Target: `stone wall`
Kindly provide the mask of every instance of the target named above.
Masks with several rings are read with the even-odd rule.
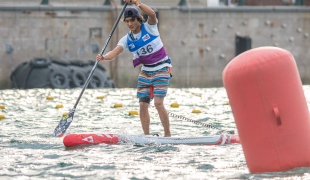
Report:
[[[156,5],[152,6],[158,13],[160,34],[167,51],[173,62],[173,75],[171,87],[222,87],[222,72],[229,61],[235,57],[235,36],[249,36],[252,40],[252,48],[263,46],[276,46],[290,51],[296,59],[302,81],[305,85],[310,83],[310,53],[309,49],[310,43],[310,7],[209,7],[203,6],[181,7],[167,4],[163,6]],[[103,46],[122,7],[119,2],[116,10],[113,6],[102,6],[103,1],[92,4],[84,5],[60,4],[61,1],[49,1],[55,3],[48,5],[37,5],[40,1],[29,1],[30,5],[23,4],[17,5],[13,0],[0,7],[0,89],[11,88],[9,75],[13,69],[22,62],[31,60],[35,57],[43,57],[64,60],[93,60]],[[106,68],[118,87],[135,87],[139,68],[133,69],[131,61],[132,57],[130,53],[124,52],[115,61],[102,63]],[[108,46],[106,52],[114,48],[120,38],[127,33],[127,28],[124,23],[120,22]],[[197,3],[204,3],[198,0]]]

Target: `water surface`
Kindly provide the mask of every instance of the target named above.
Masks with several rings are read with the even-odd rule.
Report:
[[[52,136],[53,131],[61,118],[62,114],[72,108],[76,101],[81,89],[64,90],[40,89],[33,89],[29,90],[0,90],[0,105],[4,105],[6,109],[0,110],[0,114],[4,115],[5,119],[0,121],[1,130],[0,137],[0,152],[1,156],[0,179],[132,179],[310,179],[310,168],[299,168],[284,172],[250,174],[247,168],[241,145],[235,144],[220,146],[161,145],[136,147],[131,144],[109,145],[104,144],[82,147],[65,148],[62,143],[62,138],[56,138]],[[238,134],[226,93],[225,88],[193,88],[183,89],[171,88],[165,102],[166,107],[169,112],[208,124],[218,129],[213,129],[171,116],[171,132],[173,136],[194,136],[211,135],[220,133],[219,129],[223,131],[233,130]],[[88,133],[142,134],[139,116],[128,116],[130,110],[138,111],[138,103],[135,97],[135,89],[87,89],[79,102],[73,121],[66,133]],[[163,130],[155,108],[150,108],[151,120],[151,133],[163,134]],[[309,86],[304,86],[305,94],[309,105]],[[179,104],[179,108],[173,108],[169,105],[175,102]],[[120,108],[114,108],[115,103],[120,103],[124,106]],[[46,96],[53,96],[53,101],[46,100]],[[202,113],[191,113],[195,109],[200,110]],[[63,104],[63,108],[54,108],[59,104]],[[98,96],[104,96],[104,99],[97,99]]]

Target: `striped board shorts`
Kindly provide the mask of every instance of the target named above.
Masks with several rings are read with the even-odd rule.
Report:
[[[137,92],[137,96],[138,98],[149,97],[150,99],[155,98],[163,98],[166,96],[169,84],[170,84],[170,70],[167,66],[156,71],[144,71],[144,70],[139,73],[138,79]],[[153,87],[153,95],[150,90],[152,85]]]

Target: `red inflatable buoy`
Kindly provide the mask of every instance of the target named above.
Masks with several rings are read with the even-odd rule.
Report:
[[[291,53],[283,49],[272,47],[260,47],[245,52],[234,58],[225,68],[223,72],[223,82],[226,89],[229,100],[238,131],[248,168],[251,173],[282,171],[292,169],[298,167],[310,167],[310,120],[308,107],[295,61]]]

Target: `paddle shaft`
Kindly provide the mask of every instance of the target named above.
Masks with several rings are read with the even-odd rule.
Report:
[[[127,3],[125,3],[122,10],[117,19],[108,37],[108,38],[105,43],[100,53],[100,55],[103,55],[104,51],[105,51],[110,40],[119,22],[121,17],[125,10],[127,5],[129,4]],[[96,62],[93,67],[87,79],[79,96],[73,108],[73,109],[77,109],[76,108],[85,90],[88,85],[93,74],[99,62],[100,61],[96,61]]]

